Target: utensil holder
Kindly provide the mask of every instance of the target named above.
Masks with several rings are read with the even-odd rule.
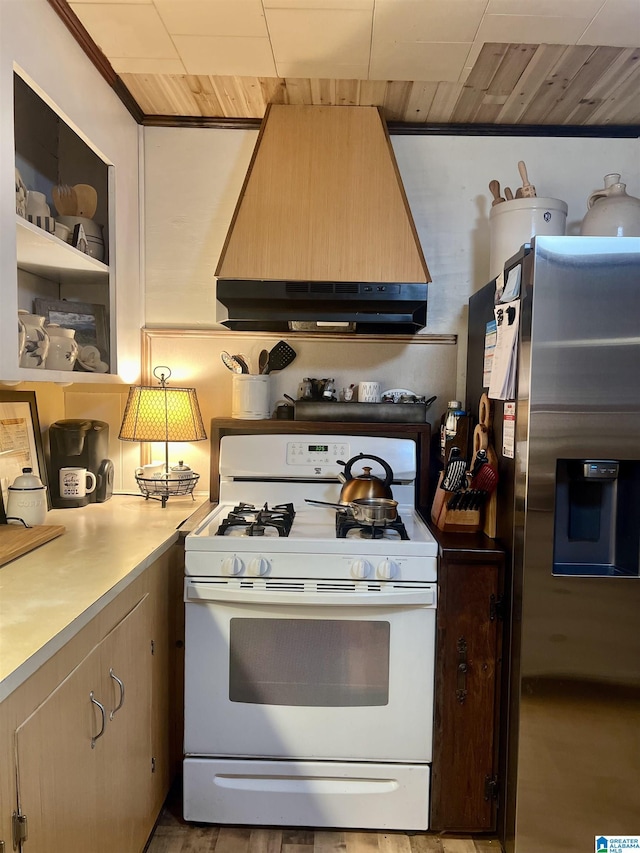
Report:
[[[489,216],[490,232],[490,265],[489,278],[493,279],[503,272],[505,262],[517,252],[523,244],[528,243],[534,235],[544,236],[565,235],[568,207],[566,202],[554,198],[530,197],[506,201],[491,207]]]
[[[232,377],[232,418],[243,419],[268,419],[270,415],[269,395],[270,387],[269,375],[257,375],[236,373]]]

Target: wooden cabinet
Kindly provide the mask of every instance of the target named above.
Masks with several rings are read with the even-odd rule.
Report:
[[[20,375],[32,380],[69,379],[70,372],[99,375],[115,372],[115,323],[111,322],[115,306],[115,276],[109,265],[110,255],[114,254],[109,238],[111,166],[104,162],[61,116],[18,75],[14,72],[14,122],[16,181],[16,243],[18,307],[31,313],[45,316],[46,322],[74,328],[80,352],[73,371],[60,370],[52,352],[43,358],[39,349],[31,354],[30,343],[20,365]],[[74,185],[94,189],[98,203],[87,209],[76,200]],[[35,220],[29,202],[36,192],[43,203],[38,208],[49,214]],[[100,352],[100,367],[82,355],[85,346],[92,346]],[[59,198],[54,194],[65,186],[67,195]],[[26,190],[26,207],[17,201]],[[59,229],[67,227],[67,236]],[[76,303],[68,307],[62,303]]]
[[[106,383],[116,381],[119,373],[129,382],[139,374],[139,328],[143,325],[139,235],[139,155],[137,123],[81,51],[49,4],[36,0],[26,4],[4,4],[0,46],[0,101],[6,107],[0,129],[0,179],[0,293],[3,309],[0,319],[0,382],[39,381]],[[64,359],[44,361],[44,368],[38,365],[41,349],[21,367],[18,352],[19,336],[17,310],[47,315],[50,322],[74,327],[79,345],[96,347],[101,356],[86,352],[85,368],[59,369]],[[96,211],[68,207],[66,214],[72,217],[81,216],[86,240],[86,253],[55,234],[55,223],[74,226],[62,220],[54,204],[53,188],[59,185],[88,185],[97,191]],[[49,211],[48,218],[29,222],[20,200],[24,189],[40,194]],[[30,33],[47,32],[47,49]],[[70,311],[59,303],[76,303]]]
[[[129,614],[105,637],[16,731],[16,745],[19,813],[27,815],[29,834],[28,853],[51,853],[75,849],[80,838],[86,848],[99,853],[115,850],[140,850],[146,841],[144,818],[149,806],[149,780],[152,770],[150,730],[151,668],[150,605],[146,594]]]
[[[434,530],[440,545],[436,664],[436,691],[431,816],[431,829],[442,831],[490,832],[496,828],[497,796],[498,739],[503,622],[501,609],[504,554],[492,541],[479,534],[444,534]]]
[[[161,556],[40,669],[0,705],[0,762],[4,768],[1,794],[0,839],[10,840],[13,810],[27,819],[28,839],[22,846],[23,853],[107,853],[115,850],[142,853],[180,761],[180,744],[175,735],[181,702],[181,590],[184,561],[183,544],[179,542]]]

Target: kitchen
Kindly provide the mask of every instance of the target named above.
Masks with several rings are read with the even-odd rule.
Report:
[[[388,388],[401,384],[422,394],[438,395],[438,404],[429,415],[434,425],[452,393],[464,399],[466,320],[465,315],[467,295],[488,279],[488,178],[498,174],[505,183],[517,184],[517,159],[525,159],[539,192],[565,199],[569,205],[569,221],[574,229],[584,213],[586,197],[613,167],[626,175],[632,194],[638,185],[638,138],[516,138],[455,136],[392,136],[394,150],[434,283],[430,288],[427,333],[410,342],[314,341],[312,336],[296,339],[297,362],[273,379],[274,404],[285,393],[294,394],[302,376],[331,374],[340,388],[360,379],[376,379]],[[144,128],[145,168],[143,179],[145,222],[144,323],[128,318],[131,331],[144,324],[145,367],[169,362],[179,382],[197,386],[205,421],[228,414],[232,405],[230,375],[219,359],[220,349],[245,349],[246,341],[214,327],[215,303],[211,279],[255,141],[256,130],[221,131],[208,128]],[[117,461],[117,487],[125,491],[136,488],[132,473],[140,460],[136,448],[118,442],[116,437],[127,390],[126,386],[76,384],[65,389],[37,384],[42,427],[61,417],[98,416],[112,424],[110,453]],[[82,115],[91,85],[104,88],[104,84],[44,5],[41,14],[50,24],[75,74],[76,92],[68,95],[68,74],[61,66],[51,69],[45,55],[30,58],[29,14],[19,22],[17,43],[23,44],[30,75],[51,83],[50,96],[72,115]],[[137,230],[132,210],[118,230],[119,264],[126,263],[122,274],[137,282],[136,248],[128,246]],[[189,447],[187,462],[204,475],[202,486],[206,494],[209,450],[205,441]],[[250,356],[275,343],[278,337],[256,337]],[[110,104],[130,140],[133,128]],[[124,379],[134,382],[139,371],[136,365]],[[126,180],[138,187],[134,167]],[[113,150],[112,143],[96,141],[104,150]],[[3,161],[10,144],[3,135]]]

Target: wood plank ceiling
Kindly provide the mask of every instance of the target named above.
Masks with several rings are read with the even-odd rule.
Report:
[[[616,44],[582,44],[590,32],[588,28],[571,44],[471,40],[460,71],[442,64],[440,76],[453,79],[360,79],[338,76],[302,76],[296,73],[310,67],[304,63],[278,63],[274,45],[274,69],[282,68],[294,74],[251,76],[245,73],[167,73],[166,69],[177,67],[160,61],[123,60],[105,25],[106,16],[128,4],[50,1],[86,50],[143,124],[216,123],[262,119],[267,104],[380,105],[387,122],[414,127],[430,125],[482,125],[544,127],[624,128],[637,130],[640,126],[640,47],[632,46],[640,41],[640,0],[630,0],[627,35],[610,37]],[[627,0],[579,0],[577,6],[603,11],[608,4]],[[279,0],[286,7],[332,6],[327,0],[317,0],[312,4],[298,0]],[[154,4],[161,13],[175,4],[168,0],[139,0],[134,6]],[[489,13],[493,4],[509,6],[509,0],[469,0]],[[179,0],[192,11],[207,4]],[[374,0],[353,0],[358,7],[374,6]],[[328,63],[315,63],[315,68],[326,73],[332,66]],[[373,41],[367,67],[375,65]],[[220,72],[224,72],[234,65],[220,61]],[[182,66],[188,71],[191,64],[181,56]],[[393,0],[375,0],[379,7]],[[246,61],[240,70],[244,71],[252,66]],[[173,36],[174,45],[181,46],[179,38]],[[435,45],[423,44],[426,53]],[[345,66],[335,63],[337,72]],[[516,26],[513,34],[522,35]]]

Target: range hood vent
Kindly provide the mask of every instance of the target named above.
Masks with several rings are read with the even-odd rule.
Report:
[[[426,324],[427,286],[430,279],[384,121],[377,107],[272,106],[268,108],[217,268],[218,283],[217,296],[227,313],[218,319],[233,330],[276,331],[336,328],[359,332],[413,334]]]
[[[414,334],[426,325],[427,284],[340,282],[286,282],[219,279],[218,284],[218,298],[227,308],[230,317],[223,324],[236,331],[271,331],[275,332],[298,331],[334,331],[379,334]]]

